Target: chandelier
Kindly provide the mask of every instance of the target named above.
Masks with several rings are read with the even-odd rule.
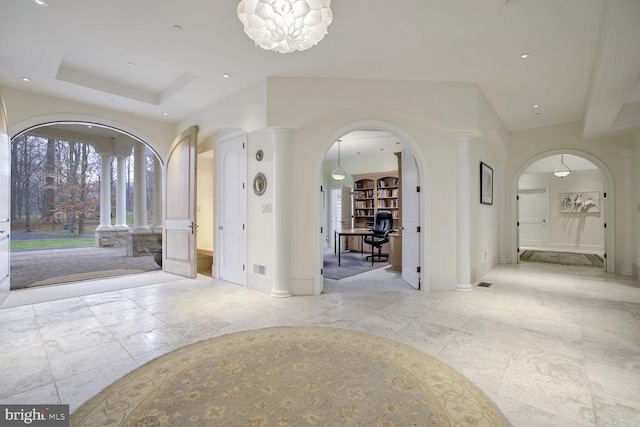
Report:
[[[282,53],[287,53],[309,49],[322,40],[327,33],[327,29],[333,18],[330,6],[331,0],[241,0],[237,9],[238,17],[243,24],[245,33],[261,48]]]

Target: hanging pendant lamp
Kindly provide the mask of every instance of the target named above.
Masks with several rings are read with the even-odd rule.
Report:
[[[332,173],[332,178],[337,181],[340,181],[345,179],[346,177],[346,173],[344,169],[340,166],[340,147],[341,139],[340,139],[336,142],[338,142],[338,164],[336,168]]]
[[[561,155],[561,164],[555,169],[554,174],[555,176],[559,178],[563,178],[569,175],[570,175],[571,171],[569,167],[563,162],[563,155]]]

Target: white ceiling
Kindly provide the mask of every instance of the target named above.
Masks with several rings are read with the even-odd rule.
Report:
[[[33,0],[0,0],[0,84],[175,123],[267,76],[307,76],[477,83],[509,131],[583,119],[587,137],[631,130],[640,124],[640,0],[509,0],[439,0],[334,0],[331,5],[334,16],[327,38],[308,51],[280,55],[255,47],[244,33],[236,14],[237,0],[184,0],[180,1],[130,0],[89,1],[85,0],[48,0],[48,7],[37,6]],[[518,57],[524,51],[531,54],[525,61]]]

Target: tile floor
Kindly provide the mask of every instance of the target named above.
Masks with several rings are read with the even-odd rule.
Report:
[[[474,287],[474,292],[417,292],[399,280],[396,274],[382,269],[337,282],[327,281],[322,296],[280,299],[203,276],[194,281],[163,277],[161,283],[124,289],[123,280],[138,286],[146,275],[118,278],[120,290],[0,309],[0,367],[0,403],[69,403],[72,411],[114,380],[161,354],[202,339],[243,330],[282,325],[323,325],[364,331],[402,341],[436,357],[460,371],[485,391],[500,407],[515,426],[640,426],[640,284],[628,277],[610,275],[596,269],[519,264],[499,266],[481,279],[494,285],[488,288]],[[165,273],[150,273],[154,279]]]

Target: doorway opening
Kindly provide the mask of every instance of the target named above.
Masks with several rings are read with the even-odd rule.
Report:
[[[412,231],[416,230],[415,223],[419,223],[419,193],[407,190],[419,186],[419,174],[413,153],[402,139],[388,131],[377,129],[361,129],[345,133],[327,152],[322,167],[324,192],[322,213],[323,231],[323,292],[395,291],[419,289],[419,270],[420,236]],[[331,173],[337,168],[338,161],[346,173],[345,179],[335,180]],[[391,231],[384,229],[382,218],[387,218]],[[371,236],[373,229],[380,233],[375,237]],[[413,226],[404,227],[407,222]]]
[[[94,123],[80,122],[55,122],[32,127],[14,136],[11,141],[11,243],[10,250],[11,290],[76,282],[92,279],[142,273],[162,269],[153,259],[160,246],[162,240],[150,235],[162,225],[161,162],[157,154],[142,141],[117,129]],[[127,240],[128,231],[138,227],[147,229],[150,233],[142,247],[130,250]]]
[[[606,219],[609,215],[606,202],[607,186],[606,176],[596,164],[581,155],[562,152],[547,155],[532,162],[524,169],[517,182],[517,241],[518,255],[517,262],[535,262],[553,264],[605,268],[607,253]]]

